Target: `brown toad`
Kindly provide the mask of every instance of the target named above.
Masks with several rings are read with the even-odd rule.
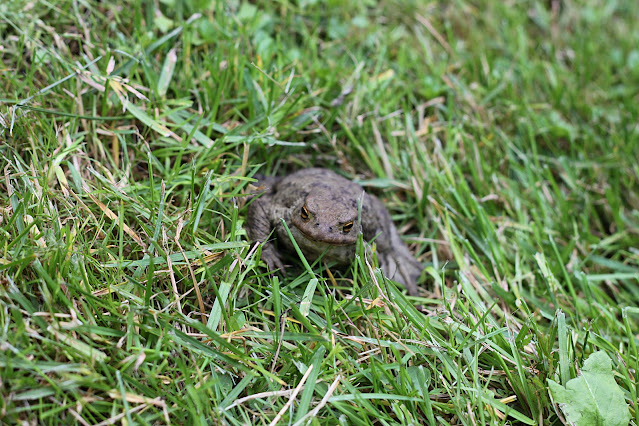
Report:
[[[249,205],[247,222],[250,239],[263,243],[262,258],[271,269],[284,269],[280,253],[272,242],[266,241],[273,228],[279,245],[293,251],[292,244],[280,219],[284,219],[297,243],[306,257],[312,261],[323,255],[323,259],[343,265],[351,262],[354,257],[358,233],[362,232],[365,241],[375,240],[380,267],[388,277],[403,284],[411,295],[417,295],[417,281],[423,268],[413,257],[401,239],[387,210],[378,198],[365,192],[361,186],[327,169],[311,168],[301,170],[282,178],[274,177],[264,179],[258,183],[266,187],[266,191]],[[361,199],[361,224],[358,220],[358,206]]]

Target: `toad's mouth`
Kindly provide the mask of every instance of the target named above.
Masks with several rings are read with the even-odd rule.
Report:
[[[318,244],[323,244],[331,246],[347,246],[355,244],[356,240],[351,241],[347,241],[339,240],[328,238],[320,238],[314,237],[305,232],[301,229],[297,227],[295,228],[303,237],[312,242]]]

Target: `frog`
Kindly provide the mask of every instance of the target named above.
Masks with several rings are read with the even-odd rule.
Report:
[[[262,191],[252,199],[247,212],[247,228],[249,239],[262,244],[261,258],[271,270],[285,270],[283,249],[293,253],[294,247],[284,225],[282,219],[307,260],[314,261],[321,257],[325,261],[341,266],[348,266],[355,258],[358,236],[361,232],[366,243],[374,242],[380,268],[387,277],[403,285],[411,296],[419,295],[417,283],[423,269],[422,264],[415,259],[401,238],[386,207],[377,197],[367,192],[358,184],[329,169],[321,168],[309,168],[299,170],[283,177],[271,176],[258,176],[258,187]],[[272,235],[276,238],[277,246],[268,238]]]

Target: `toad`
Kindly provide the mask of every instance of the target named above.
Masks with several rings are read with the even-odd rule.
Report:
[[[259,185],[264,187],[264,192],[249,205],[247,222],[249,236],[252,240],[263,243],[261,256],[270,268],[284,270],[282,255],[273,242],[267,240],[273,229],[280,249],[295,250],[280,219],[284,219],[300,249],[309,260],[313,261],[322,256],[324,260],[333,261],[340,265],[348,265],[354,258],[358,234],[362,232],[365,242],[375,241],[380,266],[386,276],[404,285],[410,295],[417,295],[417,281],[424,267],[415,259],[401,239],[388,211],[379,199],[365,192],[361,186],[327,169],[312,168],[300,170],[285,177],[268,177],[260,180]],[[360,202],[361,206],[361,220],[358,220]]]

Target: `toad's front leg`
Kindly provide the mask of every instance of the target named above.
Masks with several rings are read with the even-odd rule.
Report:
[[[258,198],[252,201],[248,208],[247,223],[249,236],[252,241],[262,243],[261,259],[266,262],[270,270],[274,270],[278,269],[284,272],[285,268],[282,259],[274,244],[268,239],[273,230],[273,226],[271,222],[271,195],[265,194]]]

